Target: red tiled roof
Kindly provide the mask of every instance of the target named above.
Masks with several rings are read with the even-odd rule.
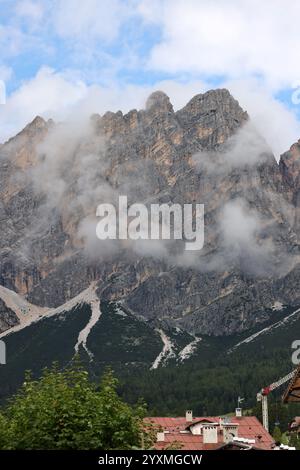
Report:
[[[211,417],[205,418],[201,417],[193,418],[192,422],[188,423],[185,417],[172,418],[166,417],[150,417],[145,419],[145,423],[152,423],[154,427],[161,428],[167,432],[163,442],[157,442],[154,446],[158,449],[163,449],[172,443],[177,442],[181,444],[181,449],[186,450],[208,450],[220,448],[224,444],[222,433],[218,430],[218,444],[203,444],[203,435],[194,435],[191,433],[181,433],[186,430],[188,426],[204,421],[219,423],[220,421],[220,417]],[[256,448],[269,450],[273,447],[274,442],[271,436],[263,427],[256,417],[234,417],[236,416],[230,418],[230,424],[238,424],[238,438],[255,439],[255,444],[252,445]]]
[[[299,427],[300,425],[300,416],[298,417],[297,415],[292,421],[290,424],[291,427]]]

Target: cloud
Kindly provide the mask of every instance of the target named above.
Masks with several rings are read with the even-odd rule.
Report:
[[[47,67],[43,67],[32,80],[26,82],[11,95],[8,97],[6,105],[0,107],[0,141],[3,141],[22,129],[27,124],[37,115],[41,115],[46,118],[54,117],[61,118],[68,114],[72,105],[80,100],[86,93],[86,85],[82,82],[78,80],[73,82],[65,78],[63,74],[56,73],[51,69]]]
[[[288,150],[292,143],[298,141],[300,134],[300,123],[294,112],[289,109],[281,102],[272,96],[271,91],[264,85],[257,80],[253,79],[248,80],[226,81],[224,84],[239,101],[241,106],[246,109],[251,119],[258,131],[265,139],[272,150],[277,160],[278,160],[281,154]]]
[[[79,40],[84,42],[97,39],[107,42],[114,40],[118,36],[120,27],[127,17],[134,12],[127,3],[120,0],[84,0],[56,0],[53,12],[53,24],[58,35],[63,38],[69,38],[73,41]]]
[[[261,236],[264,224],[256,210],[250,209],[244,199],[237,199],[227,202],[223,207],[219,219],[219,223],[223,256],[226,261],[228,267],[228,262],[238,262],[242,271],[254,274],[265,274],[274,268],[271,256],[274,249],[272,242],[268,239],[264,240]]]
[[[33,22],[37,22],[41,20],[43,16],[44,10],[43,12],[43,7],[41,3],[37,1],[29,0],[22,0],[17,2],[15,8],[15,12],[18,17],[24,18]]]
[[[300,3],[291,1],[288,6],[285,0],[267,0],[263,2],[256,0],[228,0],[225,5],[223,0],[217,0],[210,2],[203,0],[163,0],[159,2],[146,0],[140,3],[140,13],[148,23],[159,25],[162,34],[150,53],[148,68],[175,73],[187,72],[202,74],[206,76],[225,76],[229,78],[243,78],[251,76],[261,76],[273,90],[289,86],[300,77],[300,64],[296,62],[295,52],[299,44],[299,29],[296,19],[300,14]]]
[[[0,23],[0,54],[1,60],[5,60],[5,59],[17,56],[24,47],[24,43],[26,43],[27,39],[23,32],[17,27],[12,25],[4,25]]]
[[[257,131],[257,130],[251,121],[247,121],[240,129],[225,142],[219,150],[213,151],[205,151],[197,153],[193,157],[197,170],[201,172],[204,170],[210,174],[219,175],[227,175],[233,169],[246,166],[250,167],[266,160],[272,153],[270,148],[262,136]]]
[[[13,73],[13,72],[12,68],[4,65],[0,65],[0,80],[7,81],[12,77]]]

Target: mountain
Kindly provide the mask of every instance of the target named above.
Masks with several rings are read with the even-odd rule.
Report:
[[[141,317],[158,328],[180,328],[191,334],[228,335],[246,330],[269,319],[275,302],[296,307],[300,304],[299,275],[299,234],[298,225],[299,159],[298,143],[282,157],[278,165],[268,145],[255,129],[246,113],[226,89],[219,89],[195,96],[183,109],[175,112],[169,99],[163,92],[155,92],[148,99],[144,110],[132,110],[127,114],[107,112],[104,116],[93,115],[88,122],[77,120],[67,123],[55,123],[38,117],[16,136],[0,147],[0,216],[3,224],[0,245],[0,282],[2,286],[17,292],[34,305],[51,308],[62,305],[96,282],[98,297],[103,301],[118,301],[137,318]],[[102,243],[95,237],[96,207],[102,202],[115,202],[122,193],[128,195],[128,202],[160,203],[203,203],[205,207],[205,245],[201,252],[185,252],[181,246],[157,242],[135,243],[107,241]],[[1,329],[8,328],[19,322],[18,318],[1,303]]]

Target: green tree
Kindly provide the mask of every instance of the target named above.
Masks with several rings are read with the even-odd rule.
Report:
[[[281,436],[281,443],[285,445],[289,445],[289,439],[286,433],[283,433]]]
[[[145,407],[142,403],[134,407],[130,406],[121,400],[117,393],[117,382],[111,371],[106,371],[98,388],[88,379],[88,374],[78,364],[60,372],[56,365],[49,369],[45,369],[42,376],[39,380],[33,380],[28,373],[25,382],[17,394],[13,397],[0,415],[0,449],[127,449],[141,445],[142,419],[145,413]]]
[[[273,437],[275,441],[276,442],[280,442],[281,444],[282,434],[280,428],[277,426],[275,426],[273,433]]]
[[[291,433],[289,443],[290,446],[294,447],[298,450],[300,450],[300,437],[297,436],[297,433]]]

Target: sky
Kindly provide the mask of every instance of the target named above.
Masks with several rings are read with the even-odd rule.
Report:
[[[298,59],[300,36],[299,22],[300,2],[279,0],[124,0],[0,0],[0,82],[6,86],[6,104],[0,104],[0,143],[19,131],[37,115],[56,120],[64,120],[95,113],[103,114],[106,110],[126,112],[134,108],[143,109],[147,96],[154,90],[163,90],[168,94],[176,110],[182,107],[195,95],[213,88],[226,87],[248,112],[255,125],[264,136],[277,157],[300,138],[300,63]]]

